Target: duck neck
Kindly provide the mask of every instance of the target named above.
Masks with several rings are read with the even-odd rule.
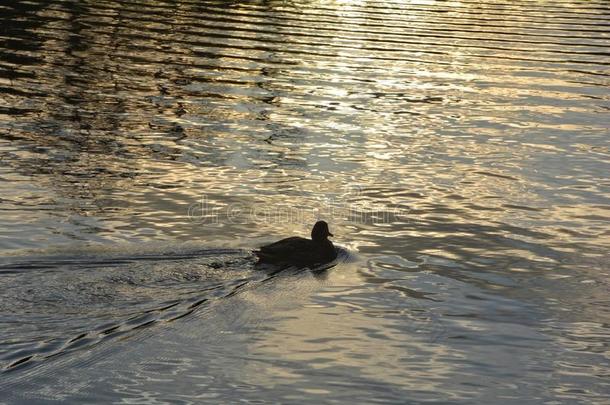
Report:
[[[313,243],[320,245],[323,245],[328,243],[330,241],[325,237],[321,238],[314,238],[312,239]]]

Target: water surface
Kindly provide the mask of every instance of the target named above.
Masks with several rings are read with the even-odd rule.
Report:
[[[414,1],[392,2],[340,1],[16,1],[0,3],[0,398],[13,403],[64,401],[90,403],[230,403],[234,402],[329,403],[604,403],[610,394],[609,340],[610,150],[610,6],[605,1]],[[333,267],[315,272],[292,269],[275,274],[256,269],[249,249],[290,234],[306,235],[315,219],[326,218],[343,253]]]

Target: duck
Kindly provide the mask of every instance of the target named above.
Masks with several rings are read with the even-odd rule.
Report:
[[[327,222],[323,221],[317,221],[313,227],[311,233],[311,239],[299,237],[291,237],[280,240],[271,244],[260,247],[260,249],[253,252],[258,258],[258,263],[263,263],[279,265],[311,266],[317,264],[323,264],[333,261],[338,256],[333,243],[327,238],[335,236],[329,230]]]

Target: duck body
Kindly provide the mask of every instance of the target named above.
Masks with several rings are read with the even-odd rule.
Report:
[[[335,259],[337,255],[334,245],[326,238],[333,235],[328,230],[328,225],[323,221],[317,222],[312,231],[312,239],[308,239],[300,237],[290,237],[262,247],[253,253],[259,258],[259,263],[280,264],[303,266],[326,263]]]

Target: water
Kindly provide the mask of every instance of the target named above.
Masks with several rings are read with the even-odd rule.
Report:
[[[32,403],[63,401],[90,403],[232,403],[236,402],[325,403],[606,403],[610,392],[609,210],[610,188],[610,7],[606,1],[415,1],[393,2],[335,1],[13,1],[0,2],[0,403]],[[317,271],[291,269],[278,273],[258,270],[249,251],[260,244],[293,234],[306,235],[316,218],[325,218],[343,251],[336,263]]]

